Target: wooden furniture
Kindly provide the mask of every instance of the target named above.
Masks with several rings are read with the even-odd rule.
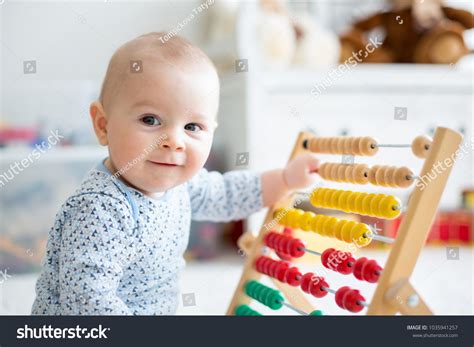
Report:
[[[416,156],[425,160],[420,174],[416,175],[405,167],[360,167],[360,164],[322,164],[318,172],[327,180],[364,185],[405,188],[409,185],[414,187],[407,206],[403,207],[397,197],[380,194],[369,194],[360,192],[318,188],[308,196],[313,205],[366,215],[376,215],[391,219],[398,217],[403,210],[404,217],[395,239],[380,236],[365,224],[312,213],[292,208],[298,194],[287,197],[270,208],[258,236],[254,239],[249,235],[244,235],[239,244],[247,254],[243,272],[226,314],[250,315],[259,313],[248,306],[252,298],[275,309],[285,305],[302,314],[320,314],[309,302],[304,292],[320,298],[329,293],[334,294],[339,307],[358,313],[366,306],[368,315],[392,315],[398,313],[414,315],[432,313],[417,291],[410,283],[410,278],[429,231],[458,150],[463,136],[447,128],[437,128],[432,141],[418,137],[409,145],[400,145],[400,147],[410,147]],[[303,230],[339,240],[361,248],[374,240],[393,244],[387,261],[383,269],[372,260],[369,267],[369,260],[363,257],[356,261],[349,253],[331,249],[316,252],[308,249],[297,239],[280,233],[284,227]],[[305,152],[326,153],[365,156],[374,156],[390,145],[381,144],[371,137],[344,137],[320,138],[306,132],[300,132],[289,160]],[[323,277],[308,273],[303,275],[298,269],[274,257],[277,251],[297,257],[310,253],[319,255],[325,267],[334,271],[329,273],[327,282]],[[347,275],[353,274],[358,279],[378,284],[370,304],[356,289],[345,287],[334,290],[330,287],[330,276],[337,276],[336,272]],[[276,291],[257,282],[263,274],[267,274],[288,302]],[[334,266],[329,262],[327,256],[337,260]],[[439,162],[446,164],[440,167]]]

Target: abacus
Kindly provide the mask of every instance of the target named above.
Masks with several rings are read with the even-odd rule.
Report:
[[[443,191],[452,168],[448,167],[427,183],[415,184],[433,170],[434,164],[454,158],[462,139],[461,135],[447,128],[438,127],[432,137],[418,136],[409,144],[381,144],[373,137],[319,137],[307,132],[300,132],[289,160],[305,152],[360,156],[375,156],[383,147],[410,148],[415,156],[424,160],[421,172],[417,175],[407,167],[357,164],[322,163],[317,172],[323,180],[348,183],[361,186],[368,185],[398,189],[405,189],[413,186],[407,206],[403,206],[397,196],[317,187],[310,193],[293,192],[270,208],[257,238],[246,232],[239,240],[239,245],[247,254],[241,277],[226,314],[243,316],[260,315],[257,308],[249,306],[252,299],[274,310],[278,310],[284,306],[302,315],[323,315],[322,311],[314,307],[308,300],[306,294],[325,301],[332,294],[338,307],[344,310],[355,313],[366,309],[367,315],[393,315],[398,313],[412,315],[428,315],[433,313],[410,282],[410,278],[430,229]],[[318,250],[308,249],[303,241],[288,232],[295,229],[318,234],[326,238],[334,239],[354,245],[361,249],[372,242],[381,242],[391,244],[387,261],[383,267],[374,260],[363,257],[354,258],[353,254],[332,247]],[[318,214],[293,207],[296,197],[304,193],[314,207],[337,210],[349,213],[386,219],[392,219],[404,214],[395,239],[378,234],[367,224],[347,219]],[[357,280],[373,283],[376,287],[370,303],[359,290],[346,286],[335,289],[331,288],[331,276],[354,276]],[[289,262],[307,254],[319,255],[323,268],[330,270],[326,278],[311,272],[305,273]],[[268,276],[277,289],[272,288],[259,282],[262,275]]]

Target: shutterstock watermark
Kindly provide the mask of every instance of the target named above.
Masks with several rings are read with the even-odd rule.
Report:
[[[47,139],[42,141],[41,144],[36,144],[34,149],[28,154],[26,158],[21,159],[19,162],[17,161],[10,165],[8,170],[0,174],[0,187],[5,186],[8,182],[12,180],[24,170],[30,166],[34,161],[38,159],[48,150],[61,141],[59,140],[65,136],[59,134],[57,130],[51,131]]]
[[[78,325],[74,328],[54,328],[50,325],[44,325],[41,327],[34,327],[32,328],[27,325],[23,325],[25,326],[17,329],[17,339],[89,339],[108,339],[106,332],[110,331],[110,328],[105,328],[100,325],[96,328],[82,328]]]
[[[350,57],[337,67],[330,70],[325,79],[321,82],[315,85],[311,90],[311,95],[315,97],[319,96],[322,92],[333,85],[337,79],[341,78],[344,73],[351,70],[361,62],[362,62],[362,58],[366,58],[370,54],[374,52],[382,43],[382,41],[379,41],[379,37],[372,37],[369,41],[364,50],[360,50],[357,52],[353,52],[351,57]]]
[[[474,150],[474,137],[472,137],[470,142],[466,142],[461,145],[451,157],[445,159],[443,162],[439,161],[433,165],[432,169],[428,172],[419,178],[416,182],[416,187],[423,191],[429,183],[437,178],[441,174],[456,163],[457,160],[462,159],[468,152],[469,147],[471,147],[471,150]]]

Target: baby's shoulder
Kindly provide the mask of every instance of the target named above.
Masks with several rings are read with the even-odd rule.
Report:
[[[99,211],[105,214],[112,214],[122,218],[133,219],[133,210],[131,206],[125,190],[122,185],[118,184],[115,178],[100,171],[95,170],[91,170],[78,188],[65,202],[62,207],[63,211],[73,212],[82,211]]]

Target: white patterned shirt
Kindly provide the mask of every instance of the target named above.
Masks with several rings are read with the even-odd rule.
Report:
[[[113,177],[102,162],[90,171],[79,188],[62,206],[50,231],[42,271],[36,285],[36,297],[32,309],[32,315],[164,315],[176,314],[179,293],[178,282],[180,273],[184,265],[183,255],[188,243],[191,219],[224,222],[243,219],[263,208],[261,184],[261,174],[246,170],[233,171],[223,174],[202,169],[189,181],[167,191],[160,197],[150,198]]]

